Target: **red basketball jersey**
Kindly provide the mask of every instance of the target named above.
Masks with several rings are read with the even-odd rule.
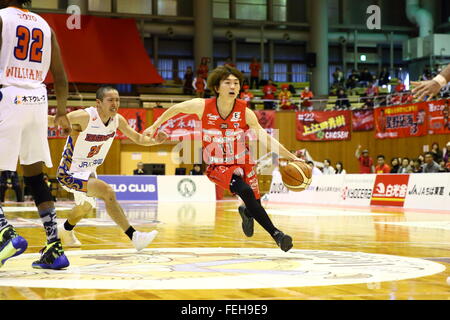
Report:
[[[205,99],[205,107],[202,118],[202,127],[203,157],[205,162],[209,164],[242,164],[249,163],[248,158],[248,145],[246,142],[246,133],[249,128],[245,119],[247,102],[240,99],[236,99],[233,109],[226,118],[222,118],[218,111],[217,104],[217,98]]]

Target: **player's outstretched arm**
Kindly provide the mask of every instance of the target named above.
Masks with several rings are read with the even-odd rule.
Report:
[[[246,109],[246,121],[250,129],[254,130],[258,137],[265,147],[269,147],[269,151],[272,151],[277,153],[282,157],[286,159],[300,161],[302,160],[300,159],[290,152],[277,140],[268,134],[261,126],[258,121],[257,117],[251,109]]]
[[[141,145],[146,146],[150,146],[160,144],[164,142],[168,137],[166,133],[162,132],[158,133],[157,137],[153,138],[141,134],[136,131],[129,125],[127,121],[123,116],[119,114],[119,124],[118,129],[127,137],[135,143]]]
[[[89,116],[87,112],[86,112],[82,109],[78,110],[76,110],[71,112],[66,115],[69,122],[71,126],[76,126],[78,127],[78,131],[84,131],[89,121]],[[56,116],[52,115],[48,115],[48,126],[51,127],[57,126],[55,120]]]
[[[415,97],[419,99],[417,100],[422,100],[425,96],[429,96],[428,97],[427,101],[431,100],[434,96],[438,94],[442,87],[444,87],[448,82],[450,78],[450,63],[442,72],[431,80],[423,81],[414,81],[410,83],[415,87],[411,90]]]
[[[203,98],[196,98],[189,100],[174,105],[168,109],[149,127],[143,132],[144,136],[153,137],[157,129],[165,122],[176,115],[181,113],[190,114],[195,114],[201,119],[203,112],[205,103]]]

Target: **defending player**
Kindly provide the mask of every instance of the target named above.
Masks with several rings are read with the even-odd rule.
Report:
[[[237,99],[243,78],[243,74],[231,66],[219,66],[208,76],[208,87],[212,89],[217,97],[209,99],[195,98],[175,105],[170,108],[151,126],[145,130],[144,134],[152,137],[164,122],[180,113],[196,114],[202,122],[203,155],[205,162],[209,164],[206,173],[210,180],[221,187],[228,190],[237,195],[242,199],[246,206],[239,206],[239,212],[243,220],[242,225],[245,236],[252,237],[254,230],[254,219],[270,234],[283,251],[287,251],[292,248],[292,238],[279,230],[273,225],[265,210],[261,205],[258,183],[255,166],[250,157],[248,148],[242,140],[249,129],[256,131],[265,146],[273,146],[280,151],[280,155],[286,159],[299,160],[275,139],[268,135],[260,125],[254,112],[247,108],[246,101]]]
[[[44,181],[43,172],[43,162],[48,167],[52,167],[47,135],[47,115],[48,111],[47,90],[43,83],[49,69],[53,76],[57,102],[56,124],[63,128],[66,134],[71,130],[66,114],[66,105],[68,93],[68,85],[56,36],[45,20],[38,15],[23,8],[23,5],[32,2],[28,0],[7,1],[1,0],[0,5],[0,28],[1,40],[0,63],[0,153],[0,170],[16,171],[18,157],[22,166],[25,185],[29,188],[43,223],[47,239],[47,243],[41,251],[40,259],[32,263],[33,268],[61,269],[70,265],[57,234],[56,213],[52,196]],[[0,206],[0,267],[9,259],[24,252],[28,244],[7,221]]]
[[[146,247],[154,238],[158,234],[156,230],[148,233],[136,231],[129,223],[121,207],[117,201],[114,190],[104,181],[97,179],[96,168],[103,163],[118,129],[126,136],[137,144],[147,146],[159,144],[168,137],[164,134],[160,135],[158,141],[142,135],[131,128],[124,117],[117,113],[120,105],[119,93],[113,87],[102,87],[97,90],[96,97],[96,106],[71,112],[67,115],[72,126],[72,132],[68,138],[57,173],[57,179],[65,190],[74,194],[76,204],[64,225],[59,226],[58,230],[65,245],[70,246],[80,246],[81,244],[75,235],[73,230],[75,226],[91,208],[95,207],[95,198],[102,199],[105,203],[106,211],[117,225],[121,228],[130,239],[135,247],[139,251]],[[49,115],[49,125],[51,126],[53,117]]]

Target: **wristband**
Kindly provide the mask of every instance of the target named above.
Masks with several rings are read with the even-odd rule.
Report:
[[[434,82],[435,81],[439,84],[441,88],[445,86],[447,84],[447,80],[440,74],[433,78]]]

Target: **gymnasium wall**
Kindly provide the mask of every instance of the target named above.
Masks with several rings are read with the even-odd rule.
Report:
[[[441,148],[450,140],[450,135],[430,135],[419,137],[379,140],[374,138],[374,131],[360,132],[352,132],[352,139],[347,141],[319,142],[307,142],[297,141],[295,135],[295,112],[279,111],[276,115],[275,126],[280,128],[280,142],[289,150],[295,150],[306,148],[317,162],[329,157],[333,164],[337,161],[343,161],[344,167],[348,173],[358,173],[358,163],[354,155],[357,145],[361,144],[363,148],[367,148],[374,160],[379,153],[384,154],[388,163],[393,156],[414,158],[423,152],[423,145],[430,145],[434,142],[438,142]],[[172,151],[174,144],[149,147],[145,147],[132,144],[128,141],[115,140],[103,165],[98,168],[98,174],[131,174],[136,167],[137,162],[141,161],[145,163],[166,163],[166,174],[175,174],[175,167],[186,167],[188,171],[192,168],[192,164],[174,164],[171,159],[176,156]],[[54,167],[46,172],[51,176],[55,175],[57,165],[60,161],[65,141],[64,139],[49,139],[50,146]],[[153,123],[152,109],[148,109],[147,114],[147,123]],[[191,160],[195,151],[191,150]]]

